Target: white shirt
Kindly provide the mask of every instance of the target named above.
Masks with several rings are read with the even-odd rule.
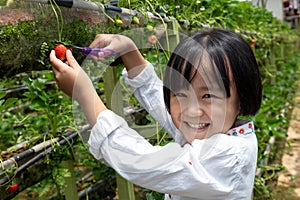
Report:
[[[207,139],[199,140],[195,140],[190,144],[186,143],[179,131],[174,125],[169,114],[166,110],[163,101],[162,83],[157,77],[152,65],[149,63],[142,73],[133,79],[128,79],[126,72],[123,73],[125,80],[134,90],[135,95],[140,102],[157,121],[173,136],[175,143],[170,143],[164,146],[152,146],[149,142],[128,126],[125,120],[111,111],[107,110],[100,113],[97,119],[97,122],[93,128],[89,139],[90,151],[96,159],[103,159],[122,176],[137,185],[162,193],[166,193],[165,199],[188,200],[197,199],[212,200],[251,199],[252,192],[254,181],[257,158],[257,141],[254,131],[253,122],[247,122],[229,131],[225,134],[216,134]]]

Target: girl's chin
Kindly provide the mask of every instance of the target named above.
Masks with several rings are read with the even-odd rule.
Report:
[[[201,139],[199,140],[207,138],[209,134],[208,131],[208,127],[202,128],[197,129],[189,127],[186,127],[182,132],[185,138],[188,142],[191,142],[195,139]]]
[[[184,137],[188,143],[192,143],[195,139],[201,140],[207,138],[207,136],[206,132],[185,132]]]

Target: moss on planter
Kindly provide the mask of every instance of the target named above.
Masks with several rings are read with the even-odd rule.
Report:
[[[54,48],[58,39],[56,18],[49,7],[47,10],[40,13],[33,13],[33,19],[23,21],[19,21],[12,24],[4,24],[0,29],[0,79],[6,77],[10,77],[22,72],[26,72],[36,70],[50,69],[49,62],[49,56],[50,50]],[[121,27],[116,27],[114,23],[110,23],[104,15],[97,12],[82,10],[75,10],[62,8],[64,22],[63,27],[62,41],[71,43],[80,46],[88,46],[93,40],[97,33],[116,33],[123,29],[128,27],[128,25]],[[75,56],[80,63],[85,57],[84,55],[78,54],[78,52],[74,51]]]
[[[48,23],[36,21],[23,21],[16,24],[2,27],[0,34],[0,58],[1,56],[0,65],[0,78],[7,77],[23,72],[27,72],[33,70],[47,69],[49,64],[48,57],[50,50],[54,47],[56,39],[56,27],[53,22]],[[65,41],[70,41],[75,44],[79,45],[83,45],[83,41],[91,41],[94,36],[92,28],[85,22],[78,20],[65,24]]]

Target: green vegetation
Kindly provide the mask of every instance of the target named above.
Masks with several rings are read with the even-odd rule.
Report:
[[[139,17],[139,21],[131,16],[132,22],[120,14],[111,15],[109,20],[95,24],[76,18],[65,18],[61,40],[80,46],[88,46],[97,33],[123,33],[142,43],[147,43],[147,48],[142,50],[145,57],[158,66],[156,70],[161,75],[169,54],[168,50],[173,41],[166,39],[161,43],[148,44],[148,36],[153,35],[159,35],[156,31],[159,25],[167,26],[169,31],[173,29],[174,22],[164,21],[165,16],[176,19],[179,25],[179,31],[185,34],[208,27],[221,27],[239,31],[252,47],[258,61],[260,69],[263,75],[264,91],[262,107],[255,119],[256,131],[259,143],[258,167],[261,173],[256,177],[254,192],[254,199],[272,199],[272,189],[268,183],[276,180],[277,174],[283,167],[276,159],[274,153],[264,154],[271,137],[285,139],[290,117],[290,112],[293,106],[294,91],[298,80],[300,58],[297,45],[298,39],[298,31],[290,29],[287,23],[279,21],[263,8],[257,8],[246,2],[221,0],[165,1],[159,0],[129,1],[119,1],[119,6],[139,11],[144,17]],[[35,20],[20,22],[16,24],[4,26],[0,28],[0,70],[0,88],[12,88],[24,84],[28,89],[12,96],[0,91],[0,109],[1,113],[0,124],[0,146],[2,151],[15,144],[28,140],[31,145],[57,137],[71,130],[76,131],[82,127],[82,120],[79,124],[73,117],[81,115],[78,113],[74,114],[73,103],[53,85],[48,84],[54,80],[50,67],[48,58],[49,52],[54,46],[57,41],[58,36],[55,17],[50,7],[43,7],[41,12],[35,16]],[[93,172],[94,180],[110,177],[114,174],[111,169],[101,165],[90,156],[86,146],[79,138],[73,146],[55,148],[54,156],[47,156],[45,160],[51,166],[58,166],[53,168],[50,178],[44,180],[26,191],[31,195],[38,193],[42,196],[51,193],[56,188],[58,195],[65,180],[59,174],[66,174],[63,167],[59,165],[60,158],[65,156],[71,158],[75,155],[75,175],[77,179],[84,174],[80,169],[84,167]],[[103,68],[107,67],[87,61],[83,55],[73,52],[79,61],[85,63],[85,68],[91,72],[96,68]],[[169,141],[164,132],[159,132],[150,142],[162,145]],[[137,102],[132,96],[124,95],[122,100],[126,106],[138,106]],[[130,29],[139,27],[144,28],[144,35],[140,38],[135,38]],[[148,199],[159,199],[163,195],[145,190],[141,190]],[[147,10],[157,16],[156,20],[152,21],[145,15]],[[117,68],[118,78],[122,69],[122,65],[116,62]],[[98,82],[99,94],[103,95],[100,89],[106,86],[102,82]],[[82,187],[93,184],[91,182],[86,182]],[[147,116],[147,122],[152,122],[151,118]],[[63,14],[67,14],[67,10],[63,9]],[[1,163],[4,158],[0,158]],[[122,24],[118,20],[122,20]]]

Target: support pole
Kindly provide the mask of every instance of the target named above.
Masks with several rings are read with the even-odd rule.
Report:
[[[121,116],[124,116],[122,99],[121,88],[117,86],[118,78],[117,80],[116,73],[116,68],[112,67],[108,67],[103,75],[104,85],[104,92],[106,99],[106,104],[108,108],[109,108],[116,113]],[[116,177],[119,199],[123,200],[135,200],[134,188],[133,184],[129,182],[122,177],[121,177],[118,173]],[[119,98],[112,98],[112,96],[117,97]]]
[[[65,199],[68,200],[78,200],[78,194],[77,190],[76,181],[75,177],[74,172],[73,160],[63,160],[61,164],[63,168],[67,169],[69,171],[70,175],[71,176],[67,177],[64,178],[66,182],[65,195]]]

